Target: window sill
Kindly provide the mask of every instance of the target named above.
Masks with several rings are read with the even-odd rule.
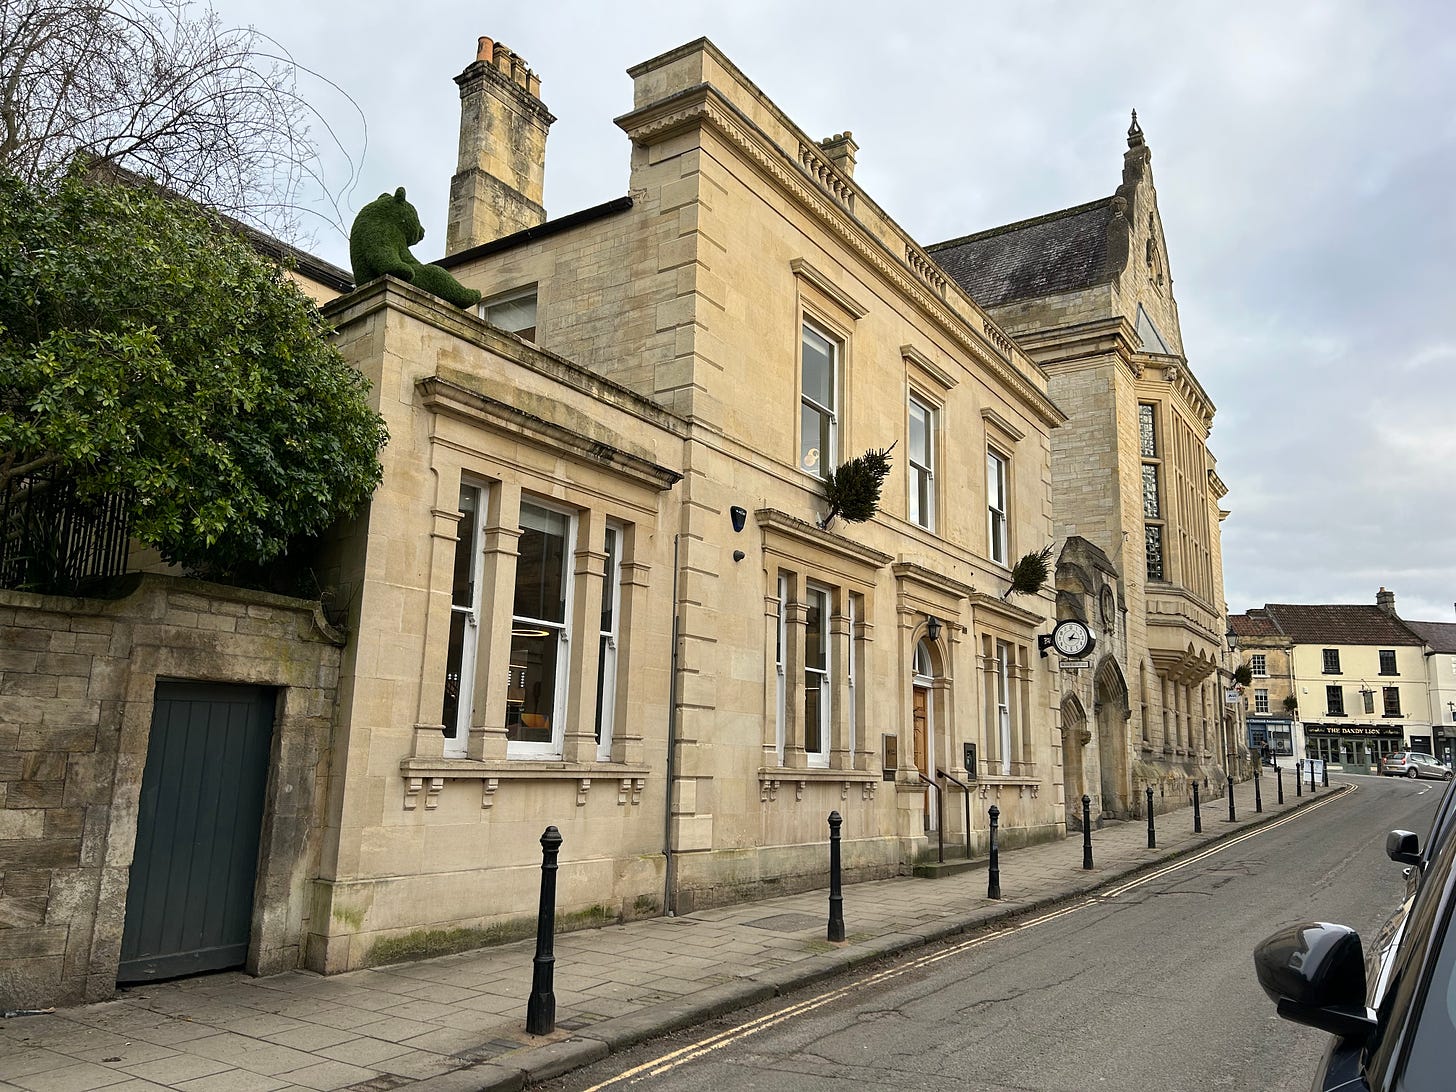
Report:
[[[862,797],[867,800],[874,798],[878,784],[883,778],[883,772],[851,769],[837,769],[818,767],[761,767],[758,772],[760,784],[760,803],[777,801],[780,786],[788,782],[795,786],[795,801],[802,801],[807,784],[811,782],[840,784],[840,799],[848,799],[850,784],[860,784]]]
[[[593,781],[618,783],[618,805],[639,804],[647,776],[652,772],[650,767],[611,763],[570,763],[559,760],[528,759],[499,761],[431,757],[427,758],[407,758],[401,761],[400,768],[405,783],[404,810],[415,810],[423,797],[426,810],[435,810],[445,780],[474,780],[482,783],[482,809],[491,808],[501,780],[573,780],[577,782],[577,806],[584,806]]]
[[[790,781],[795,780],[839,781],[878,781],[882,779],[882,772],[853,769],[837,769],[821,767],[781,767],[760,767],[758,774],[760,780]]]

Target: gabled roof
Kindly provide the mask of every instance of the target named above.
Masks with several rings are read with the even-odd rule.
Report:
[[[1456,653],[1456,623],[1410,621],[1404,624],[1422,638],[1433,651],[1443,653]]]
[[[1068,291],[1112,280],[1108,257],[1108,228],[1113,216],[1111,196],[1093,202],[929,246],[925,250],[979,305],[986,307]]]
[[[1235,632],[1243,635],[1239,627],[1245,623],[1238,620],[1261,614],[1277,633],[1297,644],[1342,644],[1390,646],[1423,644],[1424,640],[1400,619],[1373,605],[1334,604],[1330,605],[1266,604],[1262,611],[1250,611],[1248,615],[1231,617]]]

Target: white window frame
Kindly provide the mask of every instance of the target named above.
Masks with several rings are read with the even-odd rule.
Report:
[[[1261,714],[1268,714],[1270,710],[1268,689],[1256,688],[1254,691],[1254,712]]]
[[[531,508],[565,517],[566,523],[563,572],[563,619],[560,623],[514,615],[515,586],[510,589],[512,631],[519,625],[542,626],[558,633],[557,667],[551,718],[551,739],[547,741],[507,740],[507,755],[508,759],[560,759],[563,755],[568,683],[572,667],[572,626],[575,583],[573,572],[579,521],[577,512],[532,498],[522,500],[521,509]]]
[[[625,539],[624,529],[619,524],[607,523],[604,534],[604,546],[606,554],[602,595],[604,605],[610,609],[610,625],[599,629],[599,652],[596,721],[597,746],[596,757],[599,762],[611,762],[617,701],[617,649],[620,631],[622,550]]]
[[[525,340],[535,343],[539,329],[539,309],[538,286],[533,284],[503,292],[481,301],[477,310],[482,319],[508,332],[516,334]],[[490,317],[491,312],[507,305],[517,303],[527,299],[532,300],[532,325],[515,328],[498,323]]]
[[[995,645],[997,660],[996,672],[997,690],[996,699],[998,740],[1000,745],[1001,771],[1003,775],[1010,775],[1012,766],[1011,695],[1010,662],[1013,650],[1010,642],[997,638]]]
[[[798,465],[801,470],[820,478],[826,477],[838,464],[838,441],[840,406],[842,401],[844,342],[827,329],[805,317],[801,325],[800,354],[800,381],[799,442]],[[811,334],[828,345],[832,405],[826,406],[811,398],[805,387],[804,346]],[[817,465],[805,466],[805,438],[803,426],[804,413],[807,408],[828,419],[829,452],[819,451]]]
[[[1263,653],[1255,653],[1250,655],[1250,666],[1251,674],[1255,677],[1267,677],[1267,656]]]
[[[857,667],[856,663],[858,650],[858,629],[862,608],[859,594],[847,593],[848,633],[847,680],[847,720],[849,764],[853,766],[859,737],[858,722]]]
[[[456,550],[469,550],[468,572],[471,588],[471,602],[467,605],[456,605],[451,596],[450,620],[452,630],[457,613],[465,618],[457,686],[457,720],[455,736],[445,734],[443,752],[446,757],[467,757],[469,732],[473,719],[474,688],[478,650],[478,637],[482,606],[481,566],[484,543],[488,490],[486,486],[463,479],[460,486],[461,523],[464,522],[464,502],[467,496],[473,497],[475,518],[474,532],[469,542],[457,540]],[[449,671],[447,635],[447,686]]]
[[[1010,458],[995,448],[987,447],[987,466],[988,556],[994,563],[1009,567],[1009,518]]]
[[[787,695],[786,674],[788,576],[781,572],[778,577],[778,605],[776,663],[776,751],[778,763],[783,765],[786,741],[786,717]]]
[[[908,495],[907,514],[910,521],[933,532],[936,525],[935,482],[935,437],[938,411],[931,404],[913,393],[908,400],[907,445],[907,491]],[[917,410],[924,420],[925,451],[917,454],[914,443],[914,426]],[[921,502],[922,492],[924,496],[923,511]]]
[[[805,590],[805,636],[804,689],[802,697],[804,745],[807,765],[812,768],[829,768],[830,734],[832,722],[833,696],[832,616],[834,596],[830,588],[815,584],[807,584]],[[822,668],[810,665],[808,658],[808,621],[810,601],[816,597],[822,597],[820,613]],[[818,711],[818,750],[810,750],[808,744],[809,725],[807,703],[810,675],[817,676],[819,694]]]

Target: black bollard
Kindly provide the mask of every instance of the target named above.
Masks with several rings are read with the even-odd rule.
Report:
[[[829,814],[828,821],[830,832],[830,879],[829,912],[827,939],[832,942],[844,942],[845,936],[841,888],[841,862],[840,829],[843,821],[836,809]]]
[[[527,1009],[526,1030],[530,1035],[549,1035],[555,1028],[554,963],[554,920],[557,860],[563,839],[556,827],[550,824],[541,837],[543,856],[537,931],[537,945],[533,965],[533,981]]]
[[[1310,778],[1309,783],[1310,791],[1312,795],[1316,793],[1316,774],[1314,762],[1312,759],[1309,764],[1309,770]]]
[[[999,861],[998,831],[1000,808],[993,804],[989,810],[989,818],[990,822],[989,837],[988,898],[999,900],[1001,896]]]
[[[1083,870],[1090,870],[1094,868],[1092,849],[1090,818],[1090,796],[1085,794],[1082,798],[1083,824]]]
[[[1303,769],[1304,764],[1303,760],[1298,760],[1295,767],[1296,779],[1296,797],[1302,797]]]
[[[1194,833],[1202,833],[1201,813],[1200,806],[1199,785],[1197,779],[1193,780],[1193,803]]]
[[[1321,781],[1323,787],[1328,788],[1329,783],[1328,778],[1328,763],[1327,761],[1321,765]]]
[[[1284,792],[1282,784],[1282,767],[1278,767],[1276,763],[1277,804],[1283,805],[1285,803],[1284,796]]]
[[[1231,823],[1236,821],[1235,806],[1234,796],[1232,786],[1232,777],[1226,778],[1226,792],[1228,800],[1228,819]]]
[[[1254,779],[1255,799],[1255,813],[1262,813],[1261,777],[1257,767]]]
[[[1147,848],[1152,849],[1156,848],[1155,821],[1154,817],[1153,792],[1151,785],[1146,788],[1147,804]]]

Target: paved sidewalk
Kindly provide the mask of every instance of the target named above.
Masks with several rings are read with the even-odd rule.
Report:
[[[902,878],[851,885],[844,889],[845,944],[826,943],[827,891],[559,935],[555,940],[557,1032],[537,1039],[523,1030],[535,942],[521,942],[434,959],[325,977],[299,971],[262,979],[231,972],[124,990],[115,1000],[43,1015],[0,1020],[0,1090],[139,1092],[143,1090],[327,1090],[444,1092],[509,1089],[548,1079],[643,1040],[702,1021],[859,965],[1074,896],[1348,789],[1338,781],[1298,800],[1286,775],[1286,804],[1276,805],[1274,779],[1265,777],[1264,814],[1254,814],[1251,783],[1236,786],[1237,824],[1227,822],[1227,800],[1214,798],[1203,809],[1204,834],[1193,835],[1191,807],[1157,816],[1157,850],[1148,850],[1145,821],[1115,824],[1093,834],[1095,870],[1082,870],[1082,836],[1001,854],[1002,901],[987,900],[985,869],[936,880]]]

